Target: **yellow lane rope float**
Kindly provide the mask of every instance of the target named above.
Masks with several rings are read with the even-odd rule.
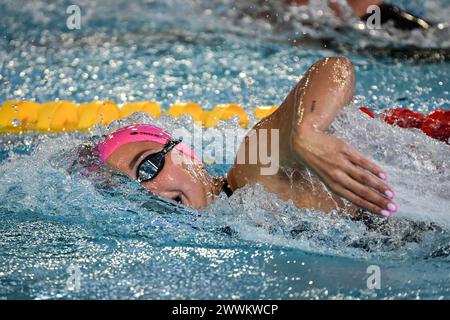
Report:
[[[95,101],[79,104],[69,101],[52,101],[43,103],[21,100],[11,100],[3,103],[0,109],[0,133],[21,133],[27,131],[34,131],[52,133],[80,130],[85,131],[91,129],[95,124],[100,123],[105,126],[114,120],[127,117],[135,112],[143,112],[155,117],[160,117],[163,113],[160,103],[152,101],[141,101],[124,104],[120,107],[114,102],[109,100]],[[220,120],[227,120],[235,116],[239,117],[239,124],[243,127],[247,127],[250,121],[249,116],[242,106],[238,104],[221,104],[216,106],[211,110],[203,110],[200,104],[193,102],[173,103],[165,113],[175,118],[184,115],[190,115],[194,121],[205,127],[211,127],[217,125]],[[276,110],[277,106],[260,106],[253,110],[255,118],[261,119],[269,115]]]

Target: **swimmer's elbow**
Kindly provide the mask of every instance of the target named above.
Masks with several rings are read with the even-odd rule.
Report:
[[[354,77],[355,73],[353,64],[349,58],[341,56],[334,57],[329,57],[320,59],[314,66],[317,66],[322,68],[326,68],[336,76],[340,78],[349,80],[354,82]]]
[[[320,59],[316,64],[323,65],[333,65],[340,66],[348,70],[353,70],[353,65],[350,59],[346,57],[342,56],[335,56],[333,57],[328,57]]]
[[[355,76],[355,72],[353,64],[349,58],[343,57],[332,57],[332,62],[337,68],[341,73],[344,76],[350,81],[354,84]]]
[[[351,60],[345,57],[339,56],[337,57],[322,58],[319,62],[324,69],[326,69],[324,73],[332,75],[331,79],[332,83],[336,86],[340,93],[344,95],[344,100],[349,101],[353,97],[355,88],[355,71]]]
[[[349,69],[353,69],[353,65],[350,59],[346,57],[342,56],[338,56],[334,57],[330,57],[329,59],[331,63],[339,64],[340,65],[344,66],[344,67]]]

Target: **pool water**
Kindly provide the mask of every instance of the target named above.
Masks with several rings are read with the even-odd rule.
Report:
[[[170,130],[181,127],[192,129],[196,126],[188,117],[154,119],[142,113],[105,127],[96,127],[93,133],[71,133],[63,135],[1,135],[0,140],[0,299],[53,299],[265,299],[450,299],[450,148],[444,143],[428,138],[418,131],[392,127],[370,119],[349,107],[341,113],[332,126],[333,133],[355,145],[384,168],[397,193],[398,215],[389,222],[373,217],[357,221],[294,207],[256,186],[240,189],[231,198],[221,197],[204,211],[189,210],[153,196],[125,177],[112,173],[105,176],[87,176],[80,167],[69,168],[76,155],[72,150],[85,141],[92,141],[122,125],[138,121],[151,122]],[[407,107],[423,112],[450,107],[448,78],[450,74],[448,29],[425,36],[419,33],[406,35],[392,32],[356,32],[351,21],[345,24],[337,21],[324,9],[323,16],[308,15],[308,10],[271,5],[270,10],[279,13],[272,25],[257,17],[265,14],[267,3],[251,1],[143,1],[114,0],[105,4],[99,1],[76,1],[82,11],[81,30],[67,30],[65,10],[73,1],[3,1],[0,5],[2,13],[0,47],[0,102],[13,99],[28,99],[40,102],[62,99],[84,102],[96,99],[111,99],[119,103],[142,100],[157,100],[166,108],[175,101],[195,101],[210,109],[220,103],[238,102],[249,110],[258,105],[279,104],[309,66],[321,57],[345,53],[353,62],[357,75],[357,94],[355,105],[366,105],[376,109]],[[450,3],[443,1],[428,1],[425,8],[420,1],[396,1],[411,10],[447,23],[450,15]],[[440,50],[435,59],[405,58],[389,55],[390,49],[413,45],[418,49],[431,48]],[[381,289],[367,287],[368,266],[380,267]],[[220,123],[219,134],[231,129],[244,133],[235,120]],[[318,40],[331,37],[344,47],[319,47]],[[211,173],[224,174],[230,165],[209,165]],[[369,45],[386,50],[386,56],[374,55]],[[307,44],[296,40],[303,33],[315,40]],[[80,282],[73,287],[74,270]]]

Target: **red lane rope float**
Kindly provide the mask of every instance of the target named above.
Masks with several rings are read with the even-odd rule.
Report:
[[[416,128],[422,130],[427,135],[435,139],[443,141],[450,145],[450,110],[437,109],[427,115],[410,110],[406,108],[398,108],[385,110],[381,113],[377,115],[371,110],[365,107],[360,107],[359,110],[372,118],[379,118],[391,125],[395,125],[404,128]]]
[[[437,109],[428,115],[421,128],[424,133],[431,137],[447,142],[447,144],[450,144],[450,110]]]

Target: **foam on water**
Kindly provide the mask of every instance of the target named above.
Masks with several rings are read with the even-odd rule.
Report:
[[[158,200],[146,192],[136,183],[123,176],[108,173],[97,182],[76,172],[70,175],[67,168],[78,154],[72,151],[86,139],[86,135],[78,133],[51,137],[26,136],[18,139],[32,150],[30,155],[11,152],[8,158],[1,163],[2,182],[0,197],[7,200],[3,203],[3,209],[10,212],[30,211],[53,217],[78,216],[90,223],[92,219],[108,220],[108,224],[98,223],[98,229],[129,233],[148,229],[143,217],[148,217],[148,207],[159,212],[169,211],[186,213],[191,211]],[[450,226],[449,213],[450,201],[448,197],[450,191],[448,162],[450,151],[447,145],[430,139],[422,134],[392,127],[380,122],[371,120],[353,109],[340,114],[332,129],[340,136],[355,146],[386,169],[390,181],[398,195],[396,199],[399,206],[398,218],[394,218],[390,224],[385,224],[382,219],[374,218],[374,225],[381,224],[388,228],[398,228],[397,221],[403,218],[435,224],[446,231]],[[309,249],[317,247],[319,251],[325,251],[335,255],[348,254],[342,249],[360,240],[361,230],[368,228],[364,223],[340,218],[334,214],[326,215],[308,210],[294,208],[291,203],[278,200],[258,186],[241,189],[229,199],[223,197],[208,209],[210,220],[214,223],[216,214],[228,212],[241,228],[251,228],[240,233],[244,238],[254,236],[251,227],[282,235],[274,243],[281,245],[289,245],[298,240],[292,240],[292,235],[306,231],[315,235],[316,243],[308,235],[306,245]],[[90,139],[97,142],[100,136],[130,123],[152,123],[172,132],[181,127],[196,126],[191,119],[183,118],[174,119],[167,117],[156,119],[142,113],[112,123],[109,127],[97,127]],[[229,121],[216,128],[220,133],[230,129],[243,131],[235,121]],[[393,250],[379,243],[376,251]],[[225,173],[227,165],[221,165],[215,172]],[[202,214],[192,212],[187,215],[186,222],[195,216]],[[117,223],[118,219],[124,219],[131,224]],[[325,234],[332,242],[324,241]],[[242,223],[241,219],[248,219],[249,223]],[[335,238],[333,234],[340,234],[342,238]],[[403,236],[399,232],[393,238]],[[15,149],[21,144],[13,143]],[[307,226],[316,224],[312,229]],[[242,213],[236,218],[236,212]],[[405,223],[405,228],[412,227]],[[376,232],[371,236],[378,237]]]
[[[432,139],[419,132],[390,126],[380,121],[375,121],[349,107],[340,114],[330,129],[338,136],[355,146],[371,159],[377,162],[388,174],[389,182],[397,193],[396,201],[399,206],[399,213],[387,224],[381,219],[374,218],[372,227],[361,222],[342,219],[333,214],[327,215],[309,210],[294,208],[292,204],[280,200],[264,191],[262,187],[251,188],[247,187],[233,195],[230,201],[223,199],[211,208],[211,212],[225,212],[226,220],[241,230],[244,237],[270,242],[269,238],[284,245],[292,245],[311,250],[314,248],[335,254],[355,254],[354,251],[347,252],[348,247],[357,247],[386,253],[407,244],[407,238],[414,234],[410,240],[415,241],[428,232],[439,234],[450,227],[450,170],[449,166],[450,150],[446,144]],[[246,213],[236,220],[235,211]],[[268,233],[255,232],[254,228],[265,229]],[[448,240],[447,235],[444,241],[435,243],[445,244]],[[281,239],[273,236],[283,234]],[[395,252],[393,257],[399,253]]]
[[[335,123],[333,127],[337,132],[339,136],[352,143],[365,154],[369,155],[381,165],[387,171],[390,183],[395,186],[396,198],[400,205],[399,216],[432,221],[450,226],[450,162],[450,149],[445,143],[431,139],[418,130],[407,130],[397,127],[388,125],[381,121],[370,120],[364,115],[353,112],[344,112]]]
[[[231,198],[221,197],[203,212],[190,210],[150,195],[137,183],[104,168],[95,174],[86,172],[73,151],[80,144],[92,145],[103,135],[123,125],[136,122],[151,122],[172,132],[181,127],[193,130],[195,124],[187,117],[154,119],[139,113],[86,134],[1,136],[0,153],[0,295],[12,298],[255,298],[435,298],[450,296],[448,282],[449,242],[449,147],[418,132],[393,127],[368,119],[353,108],[340,114],[332,129],[335,134],[350,142],[385,168],[396,191],[400,213],[388,223],[376,217],[357,220],[296,208],[266,192],[259,186],[250,186],[237,191]],[[268,23],[247,10],[254,2],[193,1],[191,6],[181,0],[132,2],[118,0],[105,4],[94,1],[81,2],[84,22],[80,32],[68,32],[61,18],[66,2],[5,1],[0,4],[4,16],[0,23],[6,32],[0,40],[0,100],[29,99],[40,101],[67,99],[82,102],[97,99],[113,99],[119,103],[140,100],[158,100],[166,106],[178,100],[200,102],[206,109],[223,102],[239,102],[248,110],[257,105],[280,103],[307,67],[321,57],[334,55],[334,51],[306,49],[289,45],[297,32],[317,32],[314,36],[335,36],[345,42],[346,34],[337,35],[333,28],[311,29],[290,9],[283,14],[293,17],[285,22]],[[350,54],[358,76],[357,89],[359,102],[377,109],[402,106],[425,112],[448,105],[448,63],[420,64]],[[386,290],[375,292],[367,290],[365,280],[367,264],[381,265]],[[80,265],[83,277],[80,291],[73,292],[66,289],[67,269],[71,265]],[[441,20],[449,16],[444,2],[435,1],[425,9]],[[224,135],[228,129],[243,134],[236,121],[221,122],[216,130]],[[208,170],[215,174],[224,174],[230,165],[209,165]],[[364,35],[353,38],[355,47],[364,47],[366,39]],[[447,43],[433,36],[426,40],[431,47]],[[420,3],[413,2],[414,9],[421,9]],[[312,17],[315,24],[325,20]],[[330,25],[339,22],[330,17]]]
[[[74,263],[82,266],[84,288],[74,296],[81,297],[185,298],[190,297],[253,297],[276,296],[288,298],[334,297],[374,297],[372,292],[338,290],[332,279],[322,278],[304,271],[299,274],[285,263],[312,263],[309,258],[298,256],[302,251],[333,257],[333,265],[342,267],[348,263],[338,260],[351,258],[356,265],[362,264],[358,260],[398,265],[400,260],[415,264],[421,261],[448,261],[449,225],[446,215],[449,206],[447,173],[448,146],[434,142],[417,134],[375,123],[354,110],[343,112],[333,126],[337,134],[355,144],[367,143],[362,149],[382,165],[389,164],[388,172],[399,194],[400,215],[388,223],[375,216],[362,221],[293,207],[291,203],[282,201],[259,186],[245,187],[228,198],[223,195],[205,211],[197,212],[157,198],[126,177],[108,171],[88,177],[80,166],[68,169],[76,156],[72,151],[78,144],[98,140],[98,134],[105,134],[122,125],[138,122],[151,122],[173,131],[180,123],[180,119],[154,119],[142,113],[112,124],[107,128],[97,127],[93,135],[75,133],[56,136],[20,136],[2,137],[2,144],[9,152],[0,164],[0,189],[2,224],[1,244],[7,256],[1,254],[2,274],[2,294],[17,297],[53,298],[72,297],[74,293],[63,289],[67,266]],[[289,293],[280,293],[273,285],[281,280],[271,271],[261,269],[261,259],[281,272],[289,274],[285,289],[298,277],[321,283],[314,292],[306,288]],[[416,181],[410,174],[419,171],[429,172],[427,183],[417,190],[436,200],[430,205],[422,201],[423,197],[407,197],[408,191],[414,190]],[[380,144],[370,140],[396,137],[396,161],[386,152],[380,152]],[[446,274],[436,270],[433,290],[441,288],[438,294],[444,294]],[[225,287],[216,283],[217,271],[224,277],[233,273],[239,283],[231,282]],[[206,294],[197,287],[199,281],[218,286]],[[238,128],[236,121],[221,123],[221,130]],[[410,296],[418,293],[405,288],[397,290],[400,295]],[[420,268],[420,264],[409,271],[412,278]],[[203,269],[202,264],[215,271],[211,274]],[[358,286],[348,277],[348,286]],[[433,166],[443,166],[441,171],[431,167],[430,160]],[[411,151],[411,138],[417,147]],[[400,173],[411,165],[407,175]],[[428,206],[428,215],[420,214]],[[155,272],[165,272],[154,279]],[[184,120],[185,127],[194,123]],[[361,272],[361,266],[351,272]],[[369,135],[366,126],[372,126]],[[180,269],[185,273],[181,278]]]

